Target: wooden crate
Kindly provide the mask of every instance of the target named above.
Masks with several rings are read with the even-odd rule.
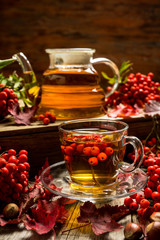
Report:
[[[29,162],[31,166],[31,170],[30,175],[31,177],[38,173],[38,170],[40,170],[44,163],[47,157],[51,165],[55,162],[62,161],[63,157],[61,153],[59,140],[58,127],[61,121],[56,121],[56,123],[47,125],[47,126],[43,125],[38,122],[34,123],[29,126],[19,126],[15,125],[12,121],[7,121],[0,124],[0,140],[1,152],[2,152],[10,148],[14,148],[17,152],[22,149],[26,149],[29,153]],[[151,118],[132,118],[123,120],[129,124],[129,130],[128,135],[136,136],[141,139],[145,139],[151,130],[153,125]]]

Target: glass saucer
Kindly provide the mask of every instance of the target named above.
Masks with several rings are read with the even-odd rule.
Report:
[[[111,185],[108,190],[105,188],[95,192],[81,191],[79,185],[75,184],[74,183],[74,187],[77,185],[76,189],[73,188],[72,184],[73,184],[66,169],[64,160],[60,162],[53,164],[44,170],[41,175],[41,181],[45,188],[46,188],[51,192],[54,194],[64,197],[72,199],[79,200],[83,202],[88,201],[95,203],[105,202],[110,201],[114,199],[121,198],[131,195],[139,191],[143,188],[144,188],[147,182],[147,176],[144,171],[139,168],[138,168],[134,171],[129,173],[125,173],[121,171],[118,173],[115,184]],[[136,190],[131,193],[128,191],[133,188]]]

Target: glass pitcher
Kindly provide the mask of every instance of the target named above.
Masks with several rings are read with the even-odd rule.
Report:
[[[63,48],[61,49],[46,49],[46,53],[50,54],[49,55],[50,61],[49,69],[44,72],[43,77],[42,92],[39,113],[44,113],[48,111],[55,115],[57,119],[67,120],[68,119],[89,118],[96,117],[104,115],[103,106],[104,108],[105,98],[112,94],[118,86],[119,78],[119,71],[116,65],[110,60],[106,58],[97,58],[93,59],[93,54],[95,51],[94,49],[86,48]],[[112,89],[109,93],[105,94],[103,89],[99,86],[100,78],[97,72],[93,67],[93,64],[97,64],[99,63],[103,63],[111,67],[115,77],[115,83]]]

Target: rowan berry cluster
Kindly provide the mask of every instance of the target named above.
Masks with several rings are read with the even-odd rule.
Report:
[[[49,123],[53,123],[57,120],[56,119],[55,115],[51,114],[50,112],[46,112],[43,116],[43,114],[41,114],[38,116],[38,120],[43,122],[44,125],[48,125]]]
[[[25,150],[21,150],[17,155],[17,153],[14,149],[10,149],[6,152],[1,154],[0,157],[0,190],[1,188],[0,195],[0,200],[6,202],[6,203],[15,202],[19,198],[21,194],[27,191],[28,180],[29,174],[30,165],[27,160],[28,160],[28,152]]]
[[[146,138],[148,139],[142,142],[146,145],[144,145],[144,150],[143,167],[147,168],[146,169],[146,172],[148,176],[148,179],[146,187],[145,186],[144,191],[141,195],[136,193],[132,195],[129,197],[125,198],[124,203],[126,206],[130,208],[130,210],[138,210],[138,215],[142,215],[146,209],[150,206],[153,207],[155,212],[160,211],[160,159],[159,144],[156,139],[157,138],[153,137],[150,139]],[[129,152],[128,156],[130,159],[134,158],[134,154]]]
[[[91,139],[83,136],[78,138],[76,137],[74,137],[71,139],[68,138],[68,145],[61,145],[61,149],[65,159],[68,163],[73,161],[75,156],[83,157],[87,158],[88,163],[93,166],[96,166],[100,160],[100,162],[107,160],[106,159],[113,154],[113,150],[112,145],[111,143],[102,143],[102,140],[97,138],[98,137],[94,137]],[[77,142],[77,138],[78,140],[80,143]],[[93,144],[92,142],[93,139]],[[85,144],[84,142],[85,140]]]
[[[6,85],[0,84],[0,118],[2,118],[8,115],[8,107],[12,107],[13,105],[14,104],[18,102],[17,96],[15,92],[14,93],[13,89],[7,88],[4,86]]]
[[[154,73],[148,73],[148,75],[140,74],[142,73],[137,73],[135,74],[131,73],[128,77],[128,79],[126,83],[122,83],[120,86],[119,90],[115,91],[112,95],[108,97],[106,101],[106,105],[110,107],[116,106],[121,103],[124,104],[129,104],[133,106],[136,104],[140,107],[143,107],[145,103],[149,103],[151,99],[152,100],[155,100],[160,102],[160,84],[159,82],[155,82],[152,80],[154,75],[152,74]],[[108,87],[107,90],[110,91],[112,87]]]

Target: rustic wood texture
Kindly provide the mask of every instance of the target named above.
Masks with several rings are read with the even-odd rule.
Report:
[[[63,233],[63,231],[71,229],[76,227],[86,225],[83,223],[79,223],[77,222],[77,218],[79,215],[79,208],[82,203],[78,202],[77,202],[69,207],[69,216],[66,222],[59,231],[56,232],[56,240],[109,240],[113,240],[117,239],[120,240],[124,240],[123,228],[119,231],[115,231],[97,236],[94,234],[92,230],[90,225],[88,226],[79,228],[69,231]],[[9,225],[0,228],[0,240],[19,240],[23,239],[28,240],[54,240],[54,233],[52,232],[49,233],[41,236],[31,231],[27,231],[24,227],[23,224],[21,224],[17,226],[9,226]],[[128,215],[118,222],[124,227],[127,223],[132,221],[131,219],[131,215]],[[117,205],[122,204],[123,200],[124,199],[118,199],[120,200],[115,200],[110,203],[110,204]]]
[[[31,178],[36,175],[46,161],[47,157],[50,165],[56,162],[62,161],[63,157],[61,151],[58,131],[58,127],[61,121],[56,121],[55,123],[47,125],[47,126],[42,124],[38,122],[33,123],[29,126],[18,126],[12,121],[4,121],[6,122],[1,122],[0,127],[0,140],[1,152],[8,150],[6,149],[14,148],[17,152],[22,149],[28,150],[29,154],[29,162],[31,166],[30,173]],[[153,126],[152,119],[139,117],[139,118],[124,119],[122,120],[128,123],[129,127],[128,135],[137,137],[142,140],[145,139],[150,132]],[[102,118],[107,119],[107,117],[105,116]],[[160,125],[160,118],[158,121]]]
[[[107,57],[114,61],[119,66],[125,60],[131,60],[134,64],[134,72],[141,72],[145,74],[151,71],[155,73],[156,80],[159,80],[160,72],[160,53],[159,49],[160,45],[159,41],[160,35],[160,0],[149,0],[129,1],[123,0],[119,1],[115,0],[68,0],[64,1],[56,0],[27,1],[19,0],[1,0],[0,29],[1,34],[0,41],[0,59],[10,58],[15,53],[20,51],[24,52],[30,61],[39,79],[41,78],[43,71],[49,66],[49,57],[44,53],[45,48],[80,47],[89,47],[97,49],[95,57]],[[14,65],[13,69],[18,66]]]

